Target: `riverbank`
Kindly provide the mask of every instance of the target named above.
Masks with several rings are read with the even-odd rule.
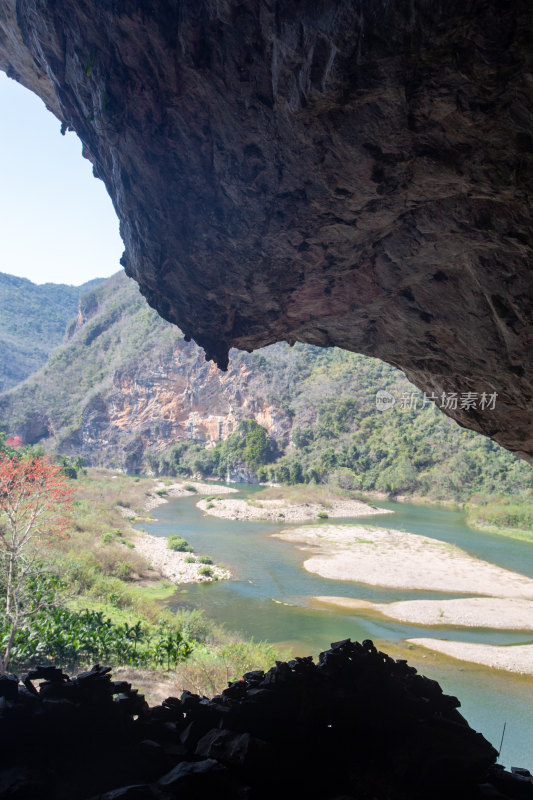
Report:
[[[202,563],[194,553],[177,551],[169,549],[167,537],[154,536],[136,529],[134,539],[135,548],[137,552],[144,556],[151,568],[158,571],[162,577],[178,585],[195,583],[210,582],[229,579],[231,575],[230,571],[217,565]],[[147,496],[144,506],[146,512],[152,511],[172,498],[200,495],[212,495],[214,489],[220,494],[229,494],[238,491],[232,487],[220,486],[196,481],[178,482],[169,484],[159,481],[154,488]]]
[[[525,645],[513,645],[503,646],[455,641],[448,641],[422,637],[406,640],[409,644],[462,661],[468,662],[496,669],[527,675],[533,675],[533,644]]]
[[[197,559],[194,553],[174,551],[168,548],[167,538],[155,536],[142,532],[137,532],[134,540],[136,551],[145,557],[150,568],[159,572],[162,577],[176,584],[186,584],[208,582],[229,579],[231,575],[230,571],[216,565],[210,565],[206,571],[206,565],[196,560],[192,563],[191,558]]]
[[[468,527],[491,534],[533,543],[533,505],[530,492],[517,495],[493,498],[476,494],[472,499],[463,501],[455,500],[434,499],[430,497],[417,495],[385,495],[373,492],[368,497],[378,500],[387,500],[421,506],[430,506],[453,510],[463,510]]]
[[[421,535],[360,525],[323,525],[282,531],[274,536],[292,543],[301,550],[312,555],[303,562],[307,571],[330,579],[350,581],[397,589],[424,590],[533,600],[533,580],[519,574],[473,557],[453,545]]]

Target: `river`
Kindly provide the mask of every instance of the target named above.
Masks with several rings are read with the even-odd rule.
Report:
[[[314,608],[311,598],[320,595],[351,596],[378,602],[403,599],[451,597],[440,593],[381,589],[351,582],[326,579],[303,570],[304,554],[289,543],[269,536],[282,528],[277,523],[222,520],[205,514],[196,508],[197,496],[171,500],[153,511],[158,520],[142,525],[149,534],[164,536],[177,533],[189,541],[197,554],[209,554],[215,562],[229,567],[234,575],[230,581],[192,585],[179,590],[169,603],[171,607],[196,607],[231,630],[279,645],[296,655],[316,654],[329,646],[330,642],[349,637],[353,640],[373,639],[376,644],[396,657],[405,657],[422,672],[439,681],[445,692],[460,697],[464,717],[499,749],[504,723],[506,727],[500,761],[507,766],[524,766],[533,771],[533,678],[490,669],[408,648],[404,640],[411,637],[429,636],[496,644],[525,644],[533,641],[530,633],[477,629],[465,629],[440,626],[436,629],[361,616],[351,610]],[[395,514],[358,518],[372,525],[408,531],[456,544],[472,555],[533,577],[533,545],[521,541],[480,532],[466,526],[463,512],[389,502],[376,505],[393,510]],[[257,491],[257,487],[242,486],[237,497]],[[335,519],[335,523],[353,521]]]

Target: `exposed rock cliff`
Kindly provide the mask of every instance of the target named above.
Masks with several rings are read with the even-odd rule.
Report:
[[[63,447],[78,449],[92,462],[107,464],[110,459],[104,448],[111,444],[110,453],[118,445],[125,448],[126,456],[124,466],[132,472],[140,468],[145,450],[158,451],[177,441],[191,439],[211,445],[224,439],[237,428],[240,420],[254,418],[272,435],[281,438],[291,429],[287,417],[267,401],[265,392],[250,391],[248,380],[250,367],[245,360],[233,363],[227,372],[221,373],[214,364],[206,363],[201,351],[196,345],[184,343],[177,338],[170,358],[160,358],[149,365],[143,360],[140,365],[128,371],[114,372],[112,389],[104,396],[98,395],[84,407],[81,427],[63,443]]]
[[[63,452],[79,453],[89,464],[112,465],[135,471],[140,468],[145,450],[158,451],[177,441],[192,439],[209,445],[226,438],[242,420],[253,418],[277,439],[287,440],[291,419],[268,397],[270,389],[257,370],[253,371],[250,357],[243,354],[233,359],[228,372],[222,372],[212,363],[206,362],[200,348],[192,342],[185,342],[181,333],[148,308],[136,285],[121,272],[80,299],[77,317],[68,327],[66,344],[54,353],[45,368],[0,399],[0,427],[20,435],[26,444],[46,440]],[[26,320],[27,329],[32,330],[32,320]]]
[[[482,415],[472,409],[448,408],[446,414],[522,454],[533,454],[532,315],[531,231],[533,14],[529,0],[412,0],[332,0],[322,3],[176,1],[95,3],[91,0],[5,0],[0,11],[0,67],[38,93],[65,124],[75,129],[114,202],[126,247],[124,265],[152,306],[205,348],[207,355],[225,368],[230,346],[249,350],[282,339],[338,346],[379,357],[403,369],[412,381],[429,392],[497,391],[497,406]]]

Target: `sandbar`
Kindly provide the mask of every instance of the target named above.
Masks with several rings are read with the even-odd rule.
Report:
[[[153,509],[167,502],[170,498],[192,496],[196,494],[201,495],[211,495],[216,493],[217,495],[234,493],[239,491],[232,487],[221,485],[216,485],[195,481],[185,481],[167,485],[162,482],[158,482],[152,491],[148,496],[144,508],[148,511]]]
[[[345,518],[381,514],[394,513],[387,509],[376,508],[361,501],[339,498],[326,505],[319,503],[294,503],[281,499],[264,499],[255,501],[252,497],[250,502],[244,499],[226,498],[209,500],[201,500],[196,504],[200,509],[209,514],[220,518],[238,520],[263,520],[281,522],[293,522],[314,521],[318,519],[320,513],[332,518]]]
[[[437,591],[455,594],[483,595],[491,597],[533,599],[533,580],[525,576],[473,557],[456,546],[420,535],[393,530],[359,525],[329,525],[325,524],[284,530],[273,535],[296,545],[299,549],[311,554],[302,564],[307,571],[326,578],[356,582],[387,588]]]
[[[498,669],[529,675],[533,675],[533,644],[500,646],[456,641],[437,640],[432,638],[414,638],[407,641],[411,644],[460,660]]]
[[[198,562],[188,563],[184,560],[194,554],[170,550],[167,544],[167,537],[154,536],[143,532],[136,531],[134,542],[136,551],[142,554],[151,565],[165,578],[176,584],[185,584],[205,582],[211,582],[215,579],[228,579],[232,576],[229,571],[216,565],[209,565],[212,575],[208,576],[199,574],[199,570],[206,565]]]
[[[423,600],[412,600],[387,603],[375,603],[354,598],[327,596],[319,596],[312,599],[318,604],[345,608],[364,613],[367,612],[398,621],[427,626],[448,626],[533,631],[533,601],[519,598],[472,597],[455,599]]]

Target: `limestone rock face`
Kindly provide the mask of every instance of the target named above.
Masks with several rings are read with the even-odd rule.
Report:
[[[224,374],[213,364],[207,364],[196,345],[177,342],[170,358],[162,358],[148,366],[145,361],[133,370],[114,373],[112,386],[106,396],[97,395],[86,404],[80,426],[65,444],[66,448],[83,453],[88,463],[104,465],[109,462],[111,448],[121,454],[123,466],[130,472],[140,471],[145,450],[158,451],[176,442],[191,439],[210,447],[237,431],[241,419],[254,419],[266,429],[269,435],[284,441],[289,437],[290,419],[267,400],[267,390],[257,391],[257,375],[252,389],[249,380],[251,369],[246,361],[235,363]],[[242,476],[234,475],[231,480],[245,480]]]
[[[381,358],[402,369],[426,393],[498,393],[494,409],[447,408],[458,423],[486,434],[520,455],[533,457],[533,325],[532,234],[530,198],[533,169],[533,11],[529,0],[412,0],[303,0],[299,3],[180,0],[97,2],[86,0],[6,0],[0,10],[0,67],[38,93],[61,120],[79,134],[96,175],[104,180],[120,219],[126,272],[135,278],[152,306],[205,348],[207,357],[225,369],[230,346],[250,350],[282,339],[345,348]]]

